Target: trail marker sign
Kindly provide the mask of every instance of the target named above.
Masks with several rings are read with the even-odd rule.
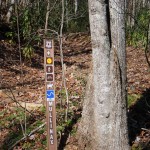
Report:
[[[47,39],[45,39],[44,42],[44,62],[45,80],[45,90],[46,108],[46,112],[47,130],[47,144],[48,150],[57,150],[57,142],[56,119],[56,110],[55,93],[55,86],[54,69],[54,44],[53,40]]]
[[[46,59],[46,63],[49,64],[53,64],[53,58],[51,57],[47,57]]]
[[[47,90],[47,101],[53,101],[55,97],[54,94],[55,96],[54,90]]]
[[[48,49],[52,49],[52,42],[54,41],[50,40],[45,40],[45,48]]]
[[[53,66],[46,66],[46,72],[49,73],[53,73]]]

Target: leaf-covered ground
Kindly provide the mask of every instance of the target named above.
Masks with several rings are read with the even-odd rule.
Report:
[[[13,149],[33,149],[40,150],[46,149],[46,130],[45,126],[41,128],[31,136],[24,140],[18,141],[23,137],[25,126],[25,113],[26,115],[26,134],[28,134],[45,122],[45,102],[44,91],[45,87],[44,83],[43,48],[41,48],[34,46],[35,52],[31,60],[22,59],[22,64],[20,64],[19,52],[16,45],[5,40],[1,40],[0,43],[0,136],[1,134],[0,143],[0,149],[7,150],[13,146]],[[59,46],[57,41],[55,41],[55,70],[56,92],[57,114],[57,123],[58,141],[59,149],[74,150],[79,150],[75,136],[78,125],[79,118],[81,117],[82,104],[84,97],[85,87],[87,80],[87,76],[91,69],[91,48],[90,37],[84,33],[79,33],[77,34],[73,34],[65,35],[63,41],[63,48],[66,80],[69,97],[69,104],[68,121],[65,122],[66,97],[64,87],[62,87],[62,76]],[[128,100],[129,129],[130,143],[134,149],[150,148],[150,71],[145,59],[144,50],[130,47],[127,50],[127,56]],[[22,108],[27,107],[27,112]],[[13,144],[19,141],[14,147]]]

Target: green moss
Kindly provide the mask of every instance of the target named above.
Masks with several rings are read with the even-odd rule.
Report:
[[[129,94],[127,98],[128,98],[128,107],[129,107],[135,103],[136,103],[136,101],[142,96],[139,94]]]
[[[46,111],[46,107],[44,106],[43,105],[40,109],[40,110],[44,115]]]

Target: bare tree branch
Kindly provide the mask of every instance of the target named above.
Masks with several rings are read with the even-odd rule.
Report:
[[[46,125],[46,122],[44,123],[30,132],[29,134],[24,136],[11,146],[8,150],[11,150],[12,149],[18,144],[22,141],[26,139],[27,138],[28,138],[33,134]]]

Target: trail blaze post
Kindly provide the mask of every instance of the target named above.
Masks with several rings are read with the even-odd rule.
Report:
[[[57,150],[57,145],[56,122],[56,110],[55,93],[55,86],[54,69],[54,41],[49,39],[45,39],[44,42],[44,62],[45,80],[45,89],[46,107],[46,112],[47,130],[47,140],[48,150]]]

